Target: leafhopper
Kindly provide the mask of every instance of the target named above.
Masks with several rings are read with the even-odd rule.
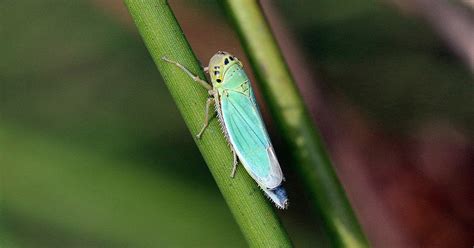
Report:
[[[278,208],[286,209],[288,205],[288,197],[282,184],[284,177],[263,121],[248,77],[243,69],[242,63],[234,56],[226,52],[219,51],[211,58],[208,67],[203,68],[210,76],[211,84],[195,75],[179,63],[165,57],[161,59],[177,66],[208,91],[209,97],[206,102],[204,123],[202,128],[196,136],[199,140],[210,121],[210,108],[213,103],[224,134],[230,145],[234,158],[231,177],[235,176],[236,169],[239,161],[268,197],[275,203]]]

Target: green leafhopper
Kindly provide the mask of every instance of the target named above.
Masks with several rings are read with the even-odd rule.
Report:
[[[288,207],[288,200],[286,192],[282,185],[284,177],[258,108],[250,81],[243,69],[242,63],[234,56],[226,52],[219,51],[210,59],[209,66],[203,69],[210,75],[212,85],[196,76],[178,62],[172,61],[164,57],[162,59],[167,62],[174,64],[181,69],[207,90],[210,96],[206,103],[204,125],[197,135],[197,139],[201,137],[209,122],[209,107],[214,104],[221,126],[227,140],[230,144],[234,159],[231,177],[234,177],[239,160],[246,170],[270,199],[275,203],[277,207],[284,209]]]

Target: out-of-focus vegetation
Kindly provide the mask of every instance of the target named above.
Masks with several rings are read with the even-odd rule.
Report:
[[[160,246],[176,247],[200,245],[245,247],[245,242],[202,160],[142,42],[131,26],[127,26],[98,6],[108,6],[102,1],[21,1],[5,0],[0,3],[0,235],[1,247],[141,247]],[[277,8],[282,9],[287,22],[300,40],[302,47],[329,89],[344,95],[386,129],[407,131],[419,122],[429,119],[445,119],[471,132],[474,125],[474,92],[471,75],[430,30],[418,21],[399,14],[388,6],[372,1],[324,1],[309,2],[277,1]],[[284,220],[296,245],[322,246],[326,244],[311,219],[292,211],[301,209],[306,199],[298,192],[304,189],[289,185],[293,189],[291,213],[285,213]],[[215,13],[218,8],[206,5],[201,9],[196,1],[189,1],[189,6],[207,14]],[[203,35],[203,44],[209,39]]]
[[[329,87],[343,92],[354,103],[379,122],[384,128],[400,131],[404,131],[417,127],[421,122],[441,119],[452,122],[474,133],[474,84],[467,66],[452,54],[440,38],[434,34],[431,28],[419,18],[400,14],[389,1],[342,1],[323,0],[313,3],[314,9],[301,2],[277,1],[278,9],[284,9],[283,14],[290,20],[289,25],[297,33],[303,49],[317,64],[313,66]]]
[[[330,236],[332,247],[369,247],[368,241],[356,217],[353,209],[336,174],[335,169],[329,157],[318,128],[312,121],[308,110],[304,103],[303,99],[284,59],[281,51],[259,4],[251,0],[235,0],[227,2],[226,7],[227,12],[232,18],[239,35],[240,39],[245,46],[257,79],[262,89],[262,94],[266,96],[266,102],[271,111],[282,138],[286,141],[288,153],[292,154],[293,159],[291,163],[292,169],[298,172],[299,178],[303,182],[306,192],[310,197],[312,204],[316,206],[324,221],[324,226]]]

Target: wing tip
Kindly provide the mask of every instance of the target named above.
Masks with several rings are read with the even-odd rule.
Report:
[[[280,185],[273,189],[268,189],[262,188],[268,198],[269,198],[275,203],[276,207],[283,210],[288,208],[289,204],[289,202],[286,191],[282,185]]]
[[[270,176],[271,180],[268,180],[267,185],[268,183],[267,188],[274,189],[275,189],[281,185],[282,181],[284,181],[284,178],[282,170],[278,160],[276,157],[273,147],[273,146],[270,145],[267,149],[267,153],[270,161],[270,165],[271,171]]]

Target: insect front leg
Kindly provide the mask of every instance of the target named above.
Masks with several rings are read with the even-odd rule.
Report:
[[[202,86],[208,90],[212,90],[212,86],[207,82],[199,77],[200,76],[195,75],[185,67],[176,61],[170,60],[164,56],[161,59],[169,63],[173,64],[182,70],[191,77],[194,81],[199,83]]]
[[[209,111],[210,105],[214,103],[214,98],[208,98],[206,102],[205,115],[205,119],[204,124],[202,128],[198,134],[195,136],[199,139],[200,139],[204,131],[207,127],[209,123]]]

